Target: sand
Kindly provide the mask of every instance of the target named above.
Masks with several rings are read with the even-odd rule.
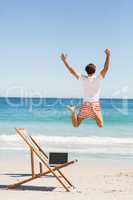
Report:
[[[6,156],[1,156],[0,171],[0,199],[3,200],[45,200],[43,199],[50,200],[97,200],[133,200],[133,163],[125,160],[118,161],[94,159],[89,160],[84,160],[80,159],[77,163],[66,168],[62,171],[72,180],[72,183],[77,187],[74,189],[70,192],[65,192],[65,191],[55,178],[50,175],[28,183],[16,189],[7,189],[7,185],[11,184],[28,177],[30,174],[30,165],[29,156],[27,153],[23,158],[22,154],[18,156],[10,154]]]

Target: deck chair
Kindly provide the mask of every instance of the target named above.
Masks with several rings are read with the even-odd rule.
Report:
[[[50,166],[48,162],[48,156],[42,149],[28,132],[23,128],[19,129],[20,128],[16,128],[17,133],[19,134],[26,143],[30,149],[31,153],[31,166],[32,176],[24,180],[18,182],[14,184],[8,186],[9,189],[13,189],[21,185],[36,179],[47,175],[51,173],[64,188],[68,193],[72,187],[73,189],[74,187],[70,181],[68,179],[61,171],[61,169],[77,162],[77,160],[68,161],[68,162],[61,164],[53,166]],[[35,168],[34,157],[35,155],[38,159],[40,163],[40,173],[36,174],[35,173]],[[43,171],[43,166],[45,167],[45,171]]]

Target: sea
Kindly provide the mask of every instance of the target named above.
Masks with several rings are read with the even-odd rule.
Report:
[[[72,98],[36,98],[6,97],[1,97],[0,100],[0,154],[8,152],[13,153],[11,154],[17,153],[21,154],[27,152],[27,147],[17,133],[15,128],[25,128],[36,140],[46,152],[68,152],[70,157],[74,157],[82,159],[98,158],[105,159],[122,159],[129,160],[133,159],[133,99],[100,99],[104,121],[104,128],[98,128],[94,120],[90,119],[86,119],[80,126],[79,128],[74,128],[72,125],[69,111],[67,109],[67,105],[75,105],[78,113],[82,99]]]

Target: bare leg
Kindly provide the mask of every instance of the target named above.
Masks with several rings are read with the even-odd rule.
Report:
[[[67,107],[71,114],[72,123],[75,128],[79,127],[80,124],[82,120],[78,119],[75,109],[75,106],[69,106]]]
[[[94,109],[93,106],[91,108],[93,113],[94,111],[95,115],[95,120],[99,128],[102,128],[103,126],[103,118],[101,112],[100,110],[100,112],[96,114]]]
[[[98,117],[100,116],[96,116],[95,119],[97,124],[99,128],[102,128],[103,126],[103,121],[102,116]]]

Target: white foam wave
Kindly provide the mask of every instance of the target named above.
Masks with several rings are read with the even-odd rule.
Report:
[[[93,136],[87,137],[69,136],[45,136],[41,135],[37,136],[38,135],[34,136],[35,139],[42,143],[62,144],[79,145],[113,145],[133,145],[133,138],[129,138],[125,137],[126,138],[108,137],[103,137]],[[0,143],[17,143],[21,141],[19,140],[23,140],[17,135],[0,135]]]
[[[47,150],[47,152],[52,151],[66,151],[71,153],[90,154],[97,154],[97,155],[101,154],[105,154],[107,155],[112,154],[116,155],[116,154],[124,156],[133,156],[133,138],[129,138],[101,137],[94,136],[88,137],[67,136],[45,136],[41,135],[37,136],[38,135],[34,136],[34,137],[39,144]],[[28,148],[27,146],[20,137],[16,134],[17,135],[0,135],[0,150],[18,150],[20,151],[25,150]]]

